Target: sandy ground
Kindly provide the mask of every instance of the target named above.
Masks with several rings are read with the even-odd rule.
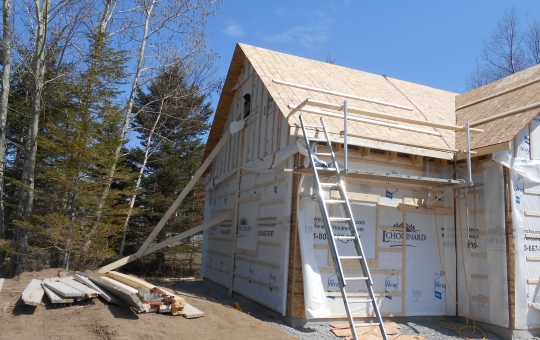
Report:
[[[88,300],[70,305],[59,306],[51,304],[45,296],[43,300],[44,304],[36,307],[25,306],[20,301],[12,313],[5,313],[0,310],[0,339],[164,339],[295,339],[274,325],[260,320],[216,300],[200,291],[183,292],[176,290],[181,293],[187,302],[205,313],[204,317],[196,319],[186,319],[181,316],[173,316],[169,314],[136,314],[127,307],[116,306],[99,299]],[[40,272],[25,273],[17,279],[6,279],[0,295],[0,304],[6,301],[16,303],[27,284],[34,278],[44,278],[58,276],[58,270],[48,269]]]

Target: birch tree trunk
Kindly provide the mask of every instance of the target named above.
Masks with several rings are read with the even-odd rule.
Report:
[[[5,143],[6,137],[6,132],[8,101],[10,88],[11,45],[11,33],[10,12],[11,0],[3,0],[3,18],[2,59],[3,68],[1,82],[2,89],[0,101],[0,239],[4,238],[5,227],[4,210],[4,202],[3,198],[4,194],[4,175],[5,165],[6,147]],[[5,252],[0,250],[0,270],[3,266],[5,257]]]
[[[21,178],[21,183],[26,186],[21,192],[21,196],[18,207],[18,218],[25,219],[32,215],[34,198],[35,166],[37,151],[37,140],[39,124],[39,119],[41,107],[41,96],[44,84],[45,64],[45,49],[48,27],[48,16],[51,3],[51,0],[34,0],[37,29],[35,37],[35,48],[32,60],[31,73],[32,71],[31,107],[30,118],[27,137],[25,141],[24,150],[24,160]],[[12,275],[16,276],[25,271],[27,258],[27,245],[28,231],[24,228],[18,228],[17,233],[17,248],[18,254]]]
[[[152,139],[158,123],[161,117],[162,113],[163,103],[163,99],[160,104],[160,108],[159,113],[154,123],[147,139],[145,151],[145,155],[142,163],[135,186],[135,190],[139,189],[142,179],[150,154],[150,150]],[[134,194],[131,198],[129,204],[127,215],[123,227],[123,235],[119,252],[118,257],[119,259],[123,257],[123,253],[125,245],[125,241],[129,222],[133,209],[137,194]]]

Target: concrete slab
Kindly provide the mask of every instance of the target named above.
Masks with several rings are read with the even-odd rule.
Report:
[[[44,291],[41,285],[42,281],[37,279],[32,279],[32,280],[22,293],[21,298],[23,302],[27,305],[35,306],[39,306],[44,295]]]

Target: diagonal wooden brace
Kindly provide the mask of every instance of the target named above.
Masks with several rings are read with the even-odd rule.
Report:
[[[202,224],[198,226],[168,239],[160,243],[154,245],[146,250],[142,256],[148,255],[169,245],[182,240],[191,236],[203,230],[221,222],[227,219],[231,219],[233,215],[233,211],[231,211]],[[99,269],[98,273],[106,273],[124,265],[135,260],[139,258],[136,253],[127,257],[125,257],[110,264]]]

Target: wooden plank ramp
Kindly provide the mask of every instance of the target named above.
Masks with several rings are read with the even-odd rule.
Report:
[[[42,288],[49,299],[53,304],[62,303],[72,303],[74,302],[74,298],[66,298],[59,295],[53,291],[43,284],[43,282],[47,281],[51,281],[55,279],[45,279],[42,283]]]
[[[108,302],[118,305],[126,305],[123,301],[117,298],[113,295],[103,290],[97,285],[90,280],[89,281],[88,277],[84,276],[85,273],[80,272],[76,272],[74,276],[75,279],[79,282],[93,289],[98,292],[99,296],[101,297]]]
[[[44,286],[45,286],[56,293],[62,297],[67,298],[82,298],[87,297],[85,293],[66,284],[59,281],[55,281],[58,279],[50,279],[52,280],[47,280],[43,282]]]
[[[36,306],[40,305],[42,299],[44,294],[44,290],[42,289],[41,282],[43,281],[36,279],[32,279],[32,280],[22,293],[21,298],[23,302],[27,305]]]

